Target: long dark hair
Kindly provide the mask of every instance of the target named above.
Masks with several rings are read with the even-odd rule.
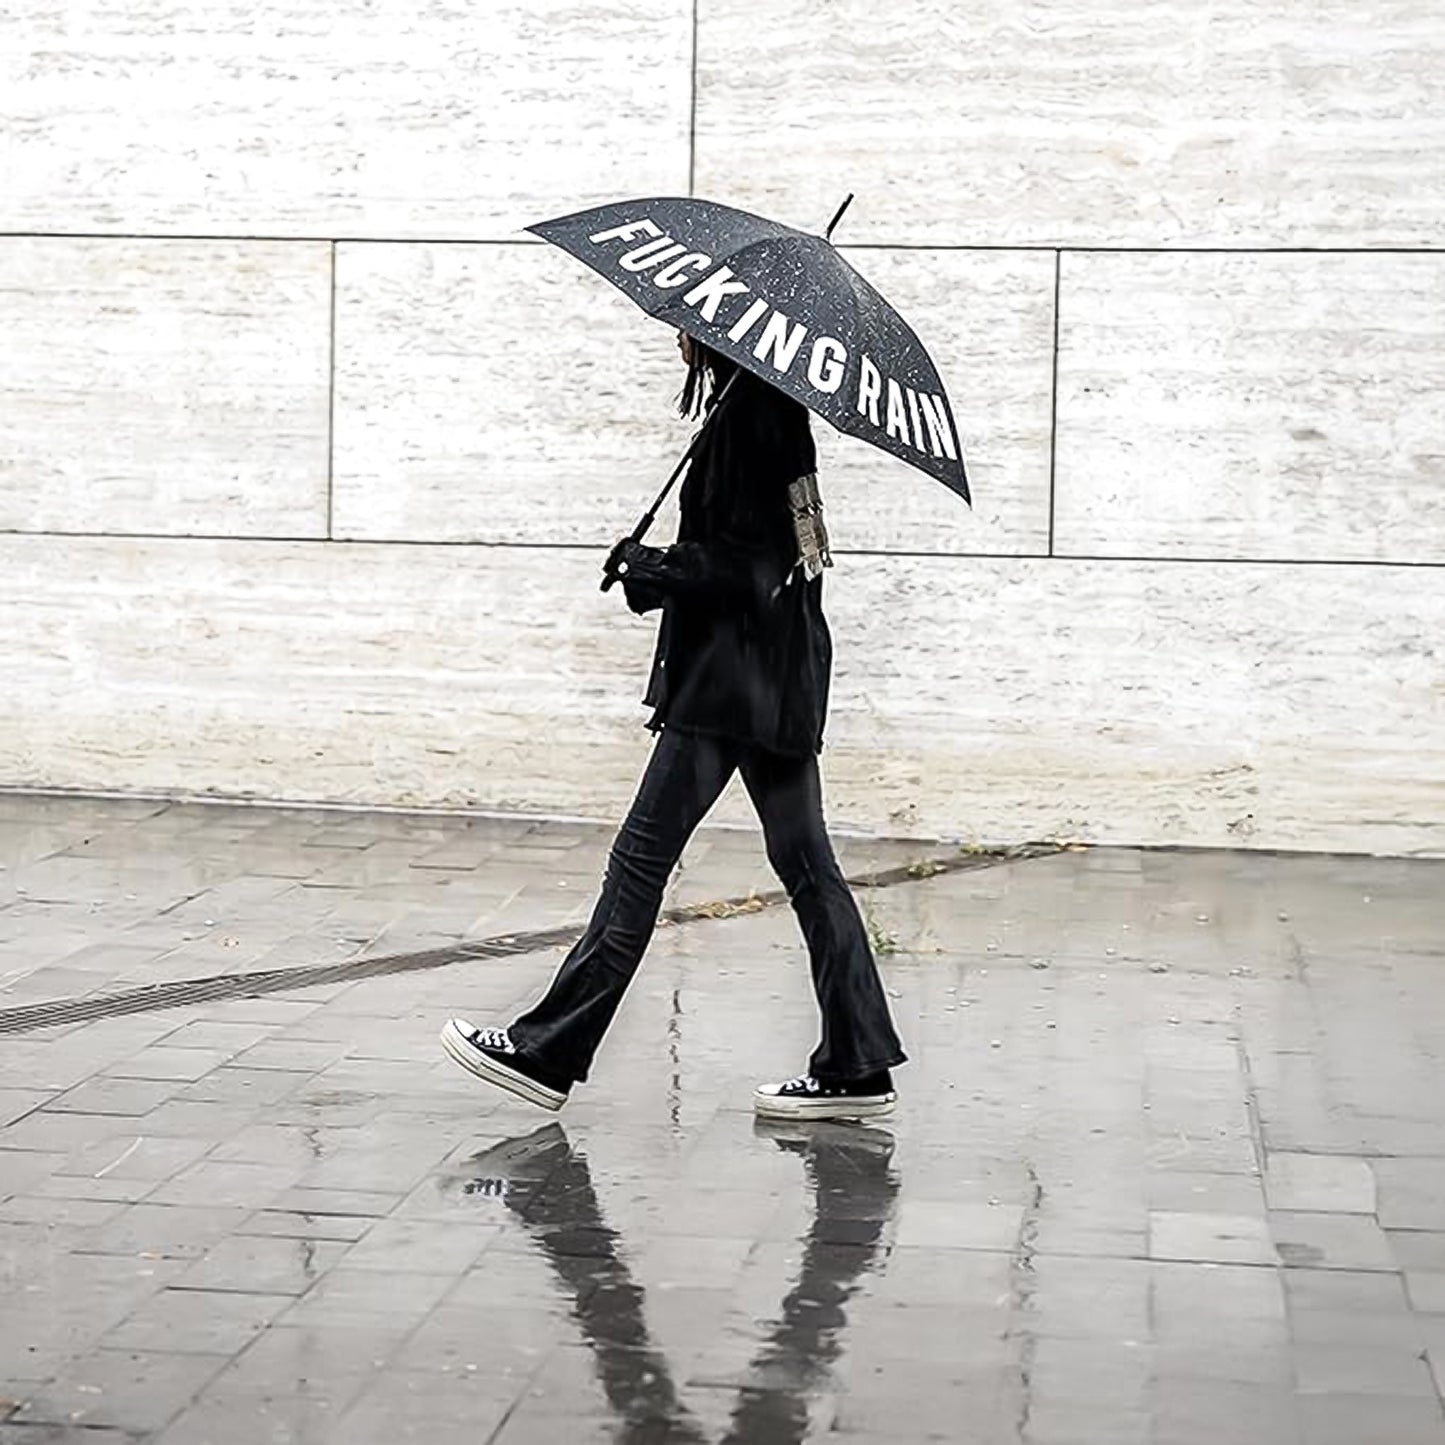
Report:
[[[816,456],[805,406],[725,356],[693,338],[687,378],[678,403],[682,417],[704,416],[704,440],[681,494],[684,518],[699,524],[705,515],[716,526],[724,516],[747,530],[787,529],[789,516],[786,486],[776,482],[785,473],[785,483],[816,469]],[[718,398],[734,379],[726,400],[719,407]]]
[[[679,414],[686,418],[695,418],[710,404],[737,369],[736,363],[690,336],[691,355],[687,377],[678,402]]]

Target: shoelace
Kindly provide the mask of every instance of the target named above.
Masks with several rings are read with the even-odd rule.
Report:
[[[476,1043],[481,1047],[507,1053],[513,1052],[510,1039],[505,1029],[485,1028],[477,1031]]]
[[[783,1086],[783,1091],[804,1092],[812,1094],[820,1092],[821,1086],[816,1078],[810,1075],[803,1075],[788,1081]]]

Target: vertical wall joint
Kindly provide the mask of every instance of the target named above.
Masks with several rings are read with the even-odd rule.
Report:
[[[1057,459],[1060,309],[1062,249],[1055,249],[1050,407],[1048,548],[1049,557],[1055,556],[1056,476]]]
[[[327,379],[328,405],[326,452],[326,541],[334,540],[334,472],[336,389],[336,300],[337,241],[330,242],[330,295],[329,318],[328,373]]]

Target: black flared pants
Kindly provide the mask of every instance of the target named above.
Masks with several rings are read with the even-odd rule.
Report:
[[[585,933],[568,954],[543,999],[510,1026],[513,1045],[553,1078],[581,1082],[651,939],[668,879],[691,835],[738,770],[763,825],[768,858],[788,894],[806,941],[821,1019],[821,1039],[809,1062],[809,1072],[824,1079],[856,1079],[905,1061],[858,908],[836,860],[826,832],[817,759],[783,756],[711,736],[663,729],[631,809],[613,845],[600,895]]]

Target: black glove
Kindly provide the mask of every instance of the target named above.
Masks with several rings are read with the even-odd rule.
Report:
[[[618,541],[609,554],[604,570],[608,575],[623,579],[658,581],[667,554],[665,549],[645,545],[628,536]]]
[[[641,580],[649,565],[654,566],[663,555],[662,550],[644,546],[629,535],[620,539],[610,551],[604,565],[604,589],[616,581],[622,581],[624,594],[629,608],[639,615],[663,606],[664,597],[656,588]]]
[[[620,552],[620,561],[625,570],[624,575],[638,574],[644,576],[654,575],[664,561],[667,549],[650,546],[629,538],[623,540]]]
[[[620,564],[624,550],[632,540],[630,536],[625,536],[616,542],[606,558],[603,567],[604,577],[615,578],[621,575]]]

